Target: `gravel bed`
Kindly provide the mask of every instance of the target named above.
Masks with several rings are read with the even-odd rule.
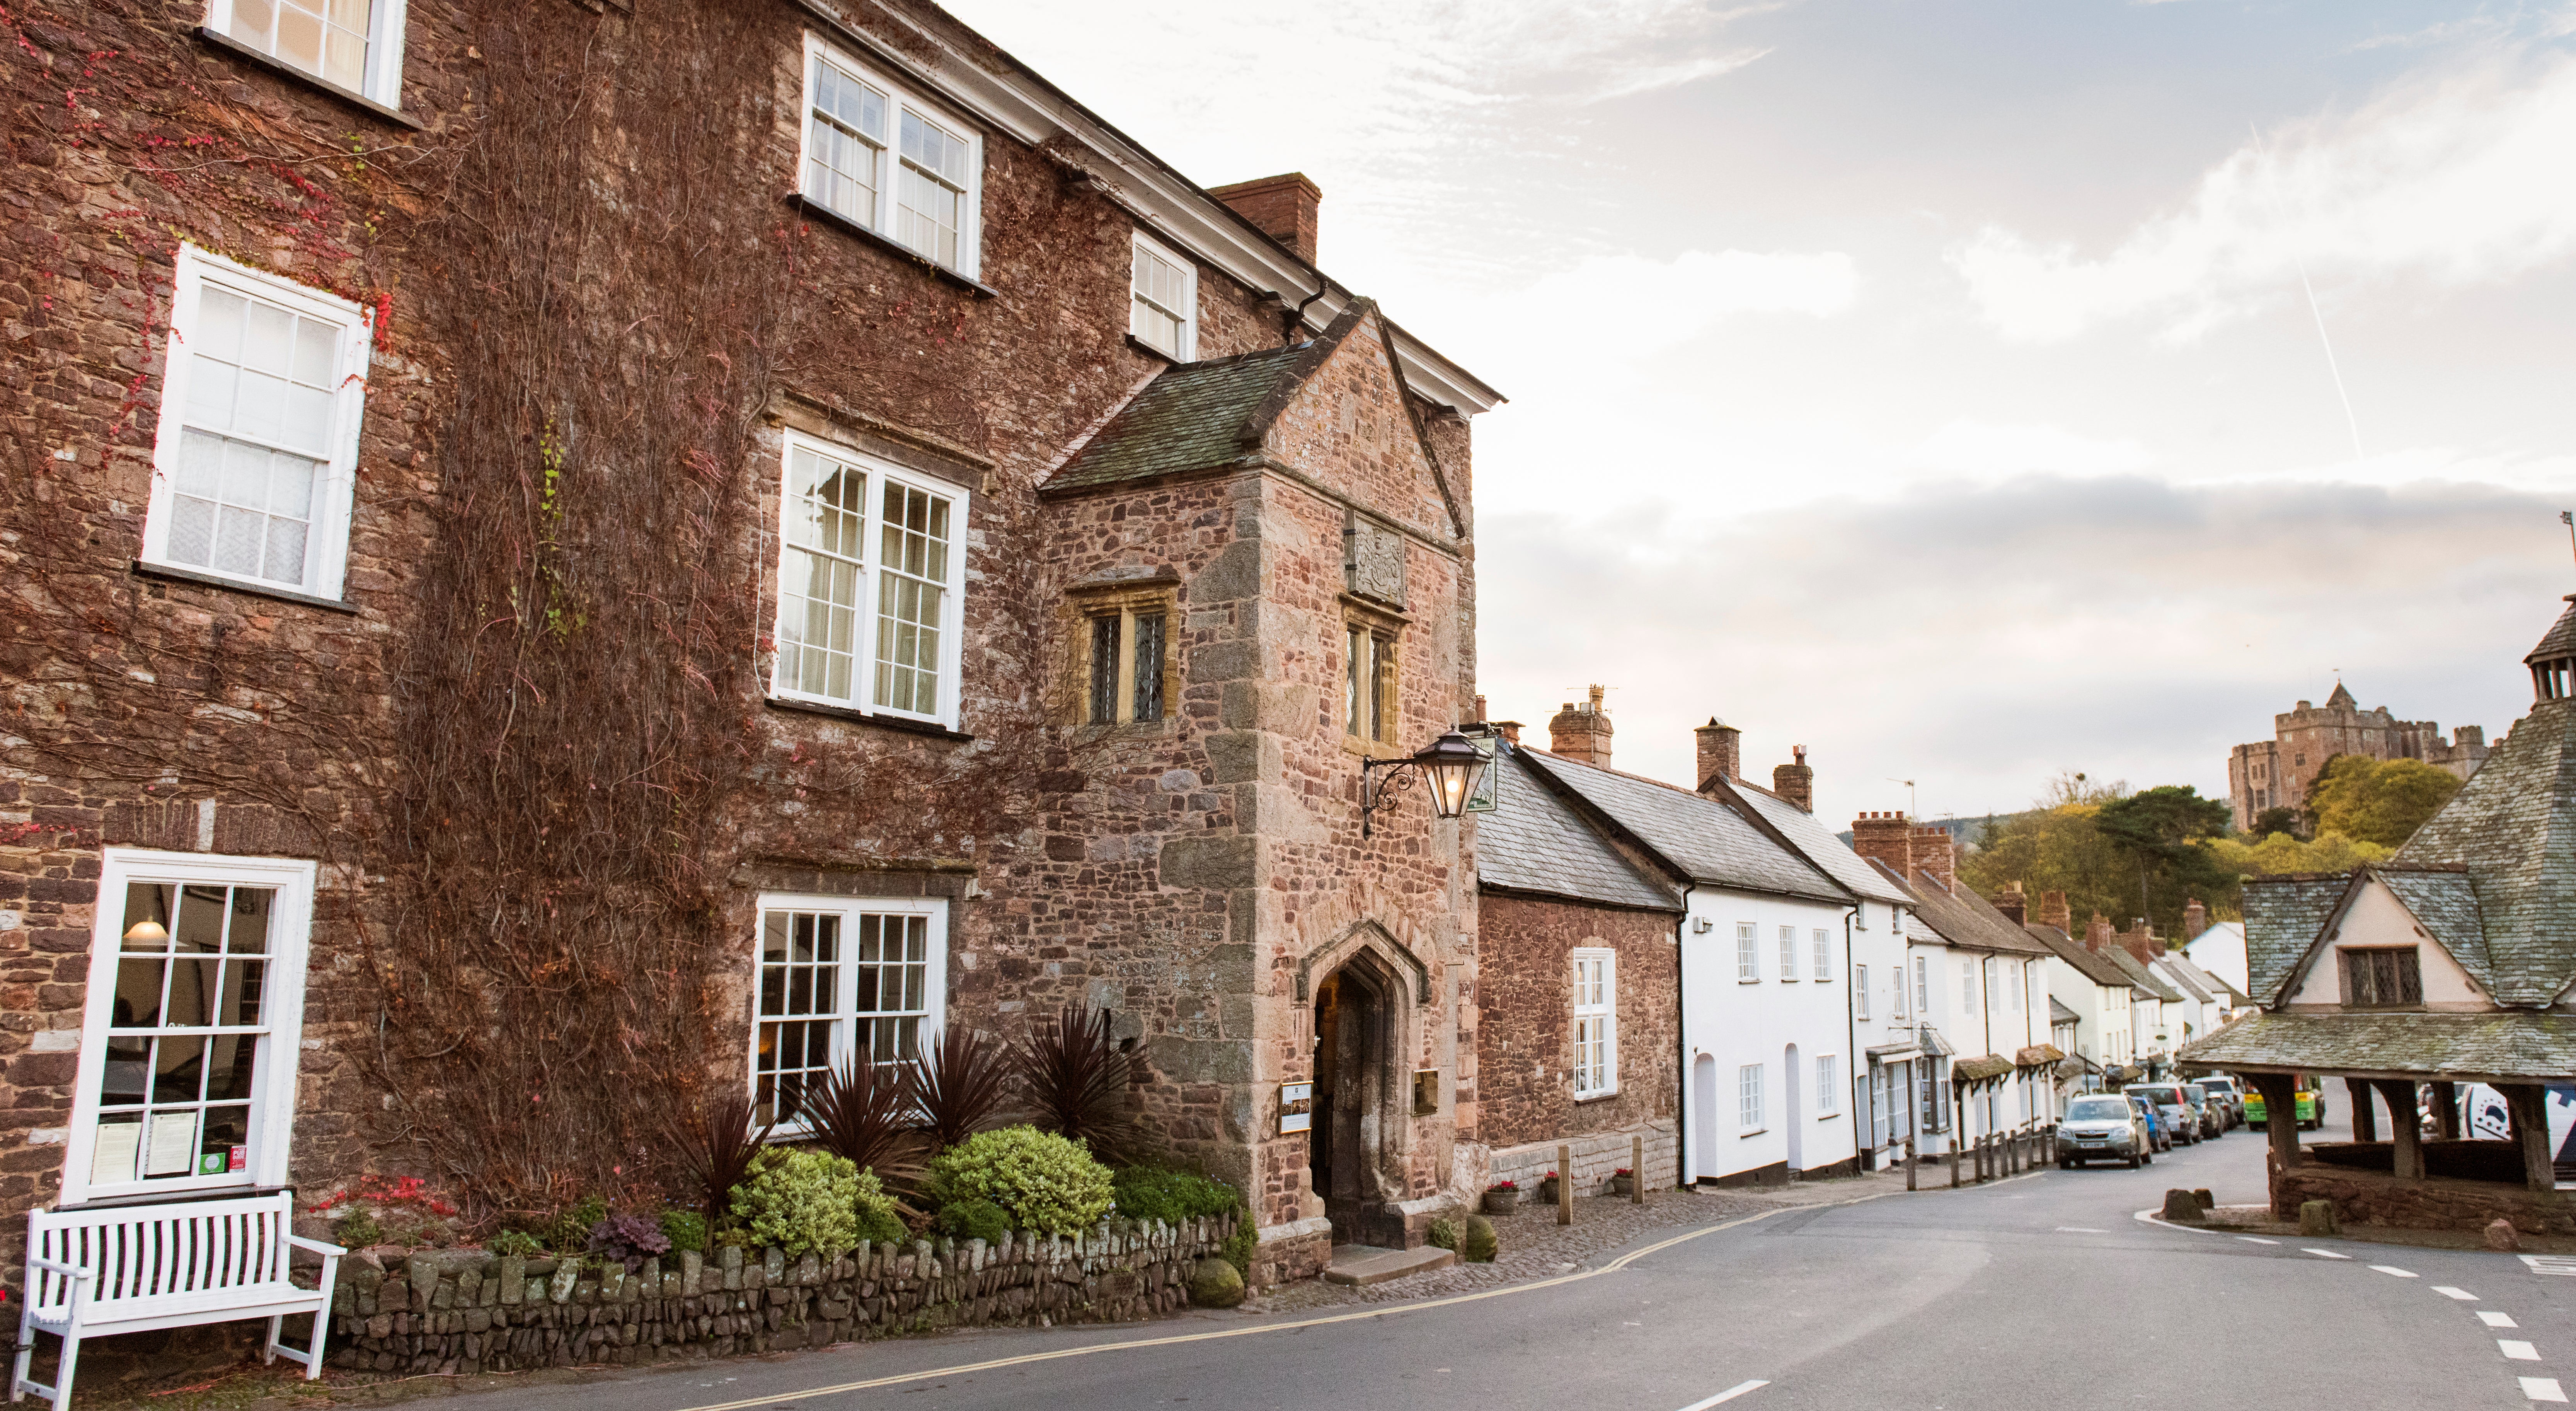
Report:
[[[1901,1172],[1800,1183],[1779,1188],[1711,1190],[1672,1189],[1649,1192],[1643,1206],[1622,1197],[1577,1197],[1572,1225],[1557,1226],[1555,1207],[1526,1202],[1514,1214],[1494,1219],[1500,1252],[1494,1263],[1455,1265],[1365,1287],[1352,1287],[1311,1279],[1264,1292],[1241,1305],[1246,1312],[1281,1313],[1340,1306],[1408,1301],[1480,1290],[1570,1272],[1649,1233],[1717,1224],[1774,1209],[1836,1203],[1904,1188]]]

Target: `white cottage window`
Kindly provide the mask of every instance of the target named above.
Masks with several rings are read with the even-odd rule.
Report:
[[[942,267],[973,279],[979,270],[981,138],[902,85],[886,79],[851,56],[809,35],[806,44],[806,120],[801,129],[802,194],[807,201],[887,238]]]
[[[878,1065],[908,1062],[918,1052],[926,1031],[935,1032],[944,1009],[947,903],[944,899],[862,899],[766,894],[760,898],[757,990],[751,1075],[758,1120],[801,1132],[800,1108],[824,1074],[856,1057]]]
[[[1758,943],[1755,923],[1737,923],[1736,932],[1737,971],[1739,983],[1759,983]]]
[[[781,508],[779,586],[772,693],[782,698],[868,709],[955,727],[965,558],[958,540],[965,524],[966,495],[963,489],[914,475],[840,447],[790,432],[786,449]]]
[[[206,10],[208,28],[280,63],[388,108],[399,108],[406,0],[210,0]]]
[[[1778,945],[1779,977],[1782,981],[1793,982],[1799,979],[1796,950],[1796,930],[1794,926],[1783,925],[1778,927],[1777,933]]]
[[[1607,949],[1577,949],[1573,954],[1573,1088],[1576,1099],[1604,1096],[1616,1091],[1617,1079],[1615,955]]]
[[[316,868],[311,861],[225,857],[109,848],[103,857],[73,1114],[61,1187],[66,1204],[109,1196],[282,1184],[286,1179],[308,942]]]
[[[1838,1055],[1826,1054],[1816,1058],[1817,1090],[1817,1110],[1820,1115],[1831,1115],[1839,1112],[1841,1083]]]
[[[1833,964],[1830,934],[1828,930],[1819,928],[1811,931],[1811,974],[1813,980],[1820,983],[1830,982],[1833,972]]]
[[[1854,965],[1852,992],[1855,1018],[1865,1021],[1871,1018],[1869,1002],[1869,974],[1867,965]]]
[[[369,315],[350,302],[182,244],[178,253],[151,493],[141,557],[151,564],[334,599],[340,596],[371,331]]]
[[[1196,266],[1138,232],[1131,240],[1131,333],[1140,341],[1178,361],[1187,362],[1195,359]]]
[[[1763,1064],[1751,1064],[1739,1068],[1739,1127],[1748,1133],[1763,1128],[1764,1121]]]

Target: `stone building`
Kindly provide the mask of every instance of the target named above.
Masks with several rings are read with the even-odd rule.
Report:
[[[244,6],[48,7],[14,14],[5,125],[19,178],[0,245],[0,447],[0,671],[10,714],[0,741],[0,1217],[48,1204],[292,1186],[319,1196],[371,1169],[420,1175],[480,1213],[550,1209],[583,1190],[647,1199],[668,1113],[732,1086],[775,1115],[835,1063],[895,1059],[947,1024],[1013,1039],[1070,1002],[1110,1011],[1152,1147],[1245,1187],[1264,1230],[1258,1279],[1312,1272],[1335,1235],[1414,1243],[1475,1110],[1473,826],[1434,821],[1416,789],[1361,833],[1362,762],[1413,751],[1470,710],[1475,586],[1468,420],[1500,396],[1313,265],[1320,192],[1296,175],[1209,193],[937,8],[855,1],[524,8],[491,0],[382,0],[324,42]],[[1332,1150],[1280,1125],[1281,1086],[1316,1077],[1319,1005],[1343,1052]]]
[[[2528,1233],[2576,1234],[2576,1207],[2558,1183],[2576,1157],[2553,1142],[2552,1111],[2575,1097],[2565,1085],[2576,1068],[2576,718],[2568,671],[2576,662],[2576,607],[2569,608],[2527,658],[2537,700],[2488,762],[2388,860],[2342,873],[2251,878],[2245,886],[2246,944],[2255,1012],[2188,1046],[2177,1056],[2187,1071],[2215,1069],[2248,1076],[2277,1113],[2318,1076],[2343,1076],[2352,1100],[2353,1142],[2299,1146],[2297,1123],[2272,1121],[2271,1199],[2276,1217],[2293,1218],[2303,1200],[2331,1199],[2343,1221],[2473,1230],[2499,1218]],[[2462,1089],[2480,1083],[2501,1092],[2509,1111],[2506,1140],[2481,1139],[2464,1127]],[[2421,1114],[2430,1111],[2438,1135],[2424,1137]]]
[[[2482,726],[2460,726],[2447,741],[2437,721],[2396,721],[2385,706],[2363,711],[2340,680],[2322,708],[2304,700],[2275,717],[2276,733],[2274,740],[2238,745],[2230,753],[2228,768],[2229,791],[2236,829],[2249,830],[2262,812],[2272,807],[2304,808],[2309,789],[2327,760],[2337,755],[2359,755],[2375,760],[2416,759],[2466,779],[2489,754]]]

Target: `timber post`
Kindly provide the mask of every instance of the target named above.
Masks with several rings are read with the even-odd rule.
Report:
[[[2533,1084],[2497,1085],[2507,1100],[2513,1135],[2521,1150],[2527,1186],[2534,1191],[2554,1191],[2556,1187],[2553,1158],[2550,1146],[2545,1087]]]
[[[1909,1137],[1905,1139],[1905,1148],[1903,1157],[1907,1191],[1912,1192],[1918,1190],[1918,1180],[1919,1158],[1913,1138]]]
[[[1560,1144],[1557,1149],[1557,1225],[1568,1226],[1573,1223],[1573,1169],[1571,1161],[1571,1148],[1569,1144]]]
[[[2454,1082],[2438,1081],[2430,1084],[2432,1103],[2436,1110],[2438,1136],[2444,1140],[2458,1140],[2461,1135],[2457,1086]]]
[[[2352,1108],[2352,1123],[2353,1137],[2356,1142],[2373,1142],[2377,1140],[2375,1107],[2372,1101],[2370,1080],[2357,1077],[2344,1078]],[[2396,1110],[2392,1101],[2392,1114]]]
[[[2383,1080],[2374,1084],[2387,1102],[2391,1113],[2393,1173],[2399,1179],[2421,1180],[2426,1173],[2417,1108],[2415,1082],[2403,1080]],[[2368,1095],[2367,1089],[2356,1083],[2356,1096],[2366,1102]]]
[[[2264,1098],[2266,1109],[2266,1134],[2268,1138],[2273,1174],[2268,1193],[2275,1220],[2296,1220],[2296,1206],[2284,1206],[2281,1179],[2296,1169],[2299,1161],[2296,1076],[2292,1074],[2258,1073],[2248,1075]]]
[[[1632,1135],[1631,1188],[1631,1203],[1641,1205],[1645,1203],[1643,1144],[1642,1134]]]

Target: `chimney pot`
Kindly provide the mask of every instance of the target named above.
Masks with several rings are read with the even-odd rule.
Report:
[[[1803,811],[1813,813],[1812,796],[1813,770],[1805,762],[1805,746],[1793,746],[1794,763],[1776,766],[1774,772],[1774,792]]]
[[[2208,928],[2207,911],[2203,903],[2195,897],[2187,900],[2184,928],[2187,939],[2196,938]]]
[[[1580,706],[1570,702],[1549,722],[1551,752],[1561,757],[1603,768],[1611,767],[1613,726],[1601,707],[1606,688],[1595,684],[1590,689],[1588,701]]]
[[[1293,251],[1310,266],[1318,260],[1320,188],[1302,173],[1293,172],[1210,189],[1209,194],[1239,213],[1267,235]]]
[[[1731,782],[1741,779],[1740,756],[1741,732],[1712,716],[1706,725],[1696,728],[1696,788],[1705,789],[1711,780],[1721,778]]]

